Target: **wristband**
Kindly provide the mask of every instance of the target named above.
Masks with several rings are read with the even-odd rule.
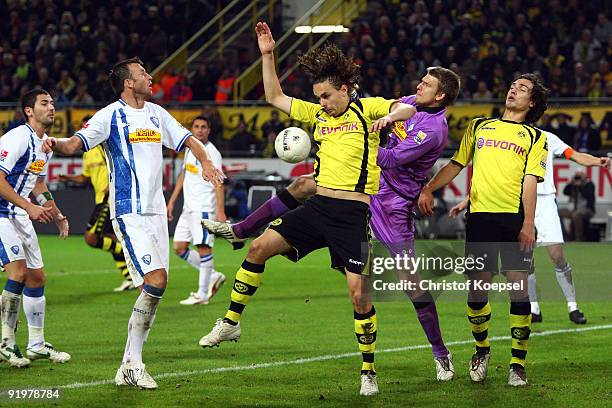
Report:
[[[48,191],[46,191],[36,196],[36,201],[37,201],[39,205],[44,205],[46,202],[54,200],[54,199],[50,192]]]

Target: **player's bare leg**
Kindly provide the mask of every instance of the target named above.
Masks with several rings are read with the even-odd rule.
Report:
[[[236,224],[230,224],[218,222],[206,219],[202,221],[204,227],[217,236],[227,239],[233,244],[234,249],[238,249],[244,247],[244,241],[249,237],[254,235],[258,230],[282,215],[302,204],[302,202],[311,197],[316,193],[316,184],[312,175],[297,177],[286,189],[282,191],[276,196],[268,200],[244,220]]]

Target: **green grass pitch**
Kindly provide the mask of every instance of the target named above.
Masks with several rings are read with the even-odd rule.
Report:
[[[47,304],[46,339],[72,355],[72,360],[63,366],[36,360],[29,369],[14,369],[0,363],[0,389],[64,386],[62,398],[54,403],[63,406],[95,407],[112,406],[152,407],[157,406],[345,406],[484,407],[612,406],[612,317],[610,279],[612,271],[612,244],[567,244],[566,255],[574,268],[580,306],[590,322],[581,328],[570,323],[549,261],[543,249],[536,250],[539,287],[551,295],[542,296],[544,323],[534,326],[529,350],[527,370],[530,386],[517,390],[506,385],[511,341],[504,339],[493,341],[489,377],[484,385],[471,384],[466,370],[473,348],[463,300],[439,301],[438,306],[444,337],[454,355],[456,378],[450,383],[436,383],[432,356],[411,304],[407,301],[377,302],[379,325],[376,362],[381,395],[369,399],[358,396],[360,360],[353,330],[352,310],[343,277],[329,268],[327,251],[318,251],[296,265],[280,257],[268,263],[262,285],[243,315],[241,341],[222,344],[220,348],[203,349],[196,343],[226,311],[234,274],[247,251],[235,252],[219,239],[214,249],[216,269],[226,274],[228,281],[209,306],[182,306],[177,303],[197,287],[197,272],[172,254],[169,283],[143,356],[148,369],[161,387],[155,391],[142,391],[131,388],[117,389],[112,382],[125,345],[127,321],[137,292],[112,293],[120,278],[109,255],[87,247],[79,236],[62,241],[50,236],[41,236],[41,245],[48,279],[46,287]],[[508,337],[508,303],[501,299],[494,302],[490,336]],[[28,329],[22,312],[17,336],[20,347],[25,350]],[[6,274],[0,274],[0,284],[4,285]],[[577,332],[573,329],[593,329]]]

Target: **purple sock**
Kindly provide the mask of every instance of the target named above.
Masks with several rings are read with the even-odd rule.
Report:
[[[421,324],[426,335],[432,347],[432,351],[435,357],[445,357],[450,353],[444,344],[440,327],[436,306],[429,292],[426,293],[413,301],[417,314],[418,319]],[[425,301],[424,297],[430,298]]]
[[[298,201],[285,189],[276,196],[268,200],[241,222],[233,225],[233,230],[237,237],[242,238],[247,238],[256,233],[259,229],[292,209],[297,207],[302,204]]]

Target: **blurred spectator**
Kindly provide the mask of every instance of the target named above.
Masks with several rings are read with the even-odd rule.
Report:
[[[588,93],[590,83],[590,79],[589,75],[585,72],[584,68],[584,64],[581,62],[576,62],[574,65],[574,69],[573,74],[568,79],[568,83],[570,88],[572,89],[575,96],[586,97]]]
[[[537,48],[535,44],[530,44],[527,48],[527,52],[522,64],[521,72],[536,72],[543,73],[544,65],[544,61],[542,57],[538,53]]]
[[[596,47],[602,47],[598,40],[593,38],[591,30],[585,28],[582,32],[580,40],[575,43],[573,50],[573,57],[574,61],[580,61],[585,62],[593,58],[593,49]]]
[[[160,84],[162,88],[164,96],[164,100],[171,100],[171,91],[175,84],[179,81],[180,77],[176,72],[174,67],[170,66],[167,70],[161,77]]]
[[[573,145],[574,137],[576,130],[576,128],[570,125],[567,121],[572,118],[564,113],[560,113],[555,116],[557,126],[554,132],[563,142],[571,146]]]
[[[231,138],[231,142],[230,147],[232,151],[236,153],[240,156],[255,156],[257,151],[258,143],[257,139],[252,133],[248,132],[247,127],[244,121],[240,121],[236,132]]]
[[[612,37],[612,23],[608,19],[605,12],[600,11],[597,15],[597,22],[593,29],[593,34],[595,39],[601,43],[607,43],[610,47],[610,40]]]
[[[276,110],[272,110],[270,119],[263,123],[261,130],[265,140],[268,135],[272,134],[275,138],[277,134],[285,128],[284,124],[282,122],[279,117],[279,112]]]
[[[230,68],[225,68],[222,73],[217,82],[215,97],[215,102],[222,104],[226,103],[231,97],[233,92],[233,85],[236,78],[234,72]]]
[[[472,95],[472,100],[475,102],[480,102],[492,100],[493,96],[492,92],[488,90],[487,85],[485,81],[479,81],[478,83],[477,90]]]
[[[609,82],[612,82],[612,73],[609,69],[609,62],[605,59],[600,59],[599,64],[597,72],[593,73],[590,80],[588,94],[589,98],[598,98],[604,96],[609,96],[611,95],[606,95],[607,89],[606,87]]]
[[[218,78],[218,74],[214,70],[210,69],[206,63],[202,62],[193,76],[190,81],[193,93],[194,100],[205,100],[210,101],[214,99],[216,83]]]
[[[191,87],[187,83],[187,81],[185,77],[181,75],[178,80],[172,88],[171,91],[170,100],[174,101],[183,102],[187,102],[193,100],[193,95]]]
[[[594,128],[591,120],[589,116],[583,114],[580,119],[579,123],[574,136],[573,146],[577,151],[584,152],[598,150],[601,148],[601,138],[598,130]]]
[[[90,104],[94,102],[94,100],[92,96],[88,93],[88,89],[87,84],[80,84],[77,89],[77,90],[76,94],[72,100],[73,103],[78,104]]]
[[[566,218],[570,218],[571,222],[572,234],[575,240],[580,241],[585,241],[585,229],[588,227],[589,221],[595,212],[595,187],[591,180],[587,178],[582,171],[578,171],[574,176],[571,182],[566,185],[564,189],[563,194],[569,197],[571,205],[571,209],[560,210],[559,212],[562,219]]]

